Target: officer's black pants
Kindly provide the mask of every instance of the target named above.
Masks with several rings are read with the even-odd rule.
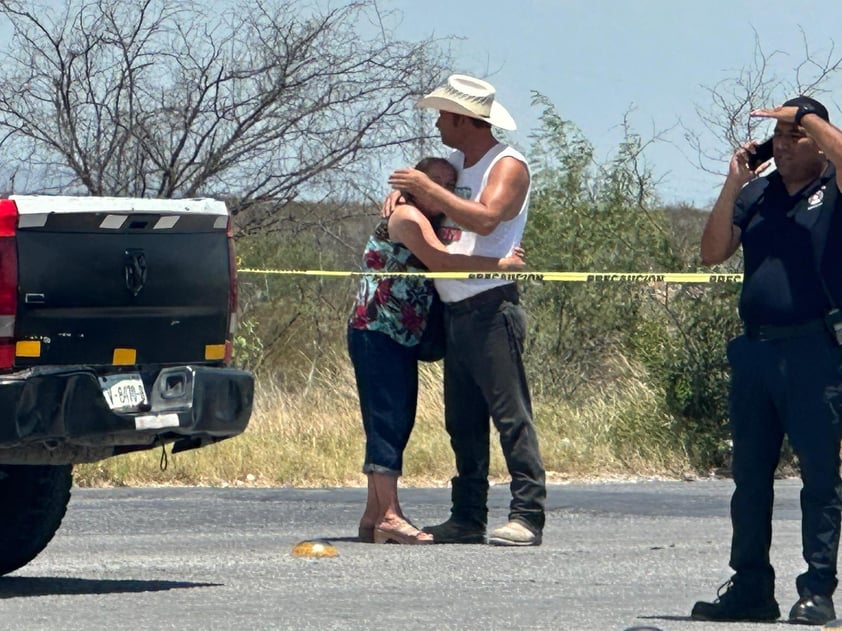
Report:
[[[761,589],[774,588],[774,573],[769,556],[772,533],[773,481],[783,439],[786,434],[798,460],[803,484],[801,494],[803,556],[809,569],[797,578],[798,595],[831,595],[837,586],[837,552],[840,533],[840,509],[842,497],[839,469],[841,399],[840,395],[842,351],[826,333],[818,332],[807,336],[761,341],[742,335],[729,342],[728,355],[732,370],[730,400],[730,413],[733,442],[733,474],[736,487],[731,503],[733,534],[730,564],[739,578]]]

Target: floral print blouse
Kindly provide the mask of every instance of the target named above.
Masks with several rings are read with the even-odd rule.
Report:
[[[419,276],[362,276],[349,323],[351,328],[382,332],[404,346],[414,346],[418,344],[424,330],[434,291],[433,280]],[[424,264],[402,244],[391,240],[388,233],[388,224],[384,218],[377,226],[368,240],[363,253],[362,269],[377,272],[417,272],[428,271]]]

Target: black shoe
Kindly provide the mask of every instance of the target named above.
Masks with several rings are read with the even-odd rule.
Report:
[[[433,535],[434,543],[439,544],[484,544],[486,539],[485,526],[483,526],[456,521],[452,518],[441,524],[433,526],[426,526],[422,530]]]
[[[771,622],[776,620],[781,616],[778,604],[771,593],[765,595],[755,590],[749,590],[737,584],[732,579],[719,588],[715,602],[696,602],[692,610],[691,618],[697,620],[732,622],[740,621]]]
[[[829,597],[818,595],[814,595],[801,598],[792,608],[789,615],[789,622],[794,624],[815,625],[822,625],[835,619],[836,615],[832,599]]]

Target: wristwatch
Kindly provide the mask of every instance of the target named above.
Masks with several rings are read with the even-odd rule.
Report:
[[[814,105],[807,103],[799,104],[797,111],[794,117],[794,123],[799,126],[803,117],[808,114],[818,114],[818,112]]]

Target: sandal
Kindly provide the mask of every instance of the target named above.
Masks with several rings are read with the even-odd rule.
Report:
[[[398,522],[392,523],[382,521],[375,527],[373,533],[374,543],[393,543],[411,545],[422,545],[435,543],[431,534],[420,531],[407,521],[402,520]]]
[[[359,526],[358,531],[358,539],[360,543],[375,543],[374,534],[375,526]]]

